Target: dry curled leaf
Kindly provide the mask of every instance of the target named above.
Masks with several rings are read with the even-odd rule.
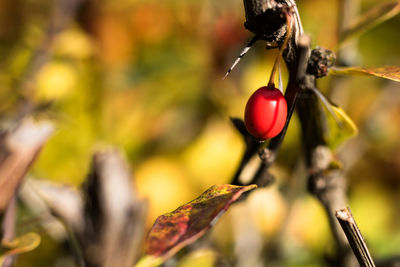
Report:
[[[257,185],[239,186],[226,184],[224,185],[214,185],[197,198],[172,212],[159,216],[150,231],[146,241],[145,248],[146,254],[151,256],[163,258],[164,260],[176,253],[181,248],[193,242],[203,235],[229,207],[232,203],[240,197],[244,192],[255,189]]]
[[[335,67],[331,69],[330,74],[339,75],[365,75],[374,76],[387,79],[398,82],[400,82],[400,67],[396,66],[388,66],[384,67],[369,68],[357,67]]]
[[[3,240],[2,243],[0,254],[0,267],[3,263],[3,262],[7,256],[15,255],[31,251],[38,247],[41,241],[41,237],[37,234],[33,232],[30,232],[11,241],[7,241],[7,242]]]

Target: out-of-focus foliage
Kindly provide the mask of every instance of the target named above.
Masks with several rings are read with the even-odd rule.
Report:
[[[333,68],[332,71],[333,74],[352,75],[366,75],[380,77],[395,81],[400,82],[400,67],[396,66],[385,66],[387,67],[365,68],[356,67],[340,68]]]
[[[349,24],[344,30],[340,38],[340,43],[344,43],[346,40],[350,40],[356,36],[358,36],[367,31],[371,28],[382,23],[383,22],[397,15],[400,11],[400,1],[393,1],[391,2],[386,2],[378,4],[373,7],[369,10],[364,12],[357,18],[352,20]]]
[[[150,203],[149,227],[158,215],[168,212],[193,198],[213,184],[229,183],[243,151],[242,141],[229,122],[229,116],[242,117],[246,101],[253,91],[266,84],[276,51],[265,50],[263,43],[257,43],[226,80],[222,80],[224,73],[251,36],[244,28],[244,12],[241,0],[165,1],[128,0],[118,1],[85,1],[70,24],[49,39],[47,35],[52,10],[58,1],[0,0],[0,116],[2,124],[8,125],[23,113],[34,110],[35,116],[53,120],[58,130],[43,150],[31,173],[34,178],[79,185],[85,177],[93,150],[100,144],[106,143],[118,146],[125,151],[135,174],[139,191]],[[331,76],[320,80],[320,88],[352,118],[359,129],[359,136],[339,148],[338,153],[348,171],[349,189],[352,211],[374,255],[383,256],[400,252],[399,204],[400,198],[400,128],[398,122],[400,114],[400,88],[396,83],[372,77],[356,77],[345,80],[332,92],[328,86]],[[249,247],[248,260],[261,267],[260,257],[267,262],[282,261],[288,266],[320,266],[324,253],[333,250],[328,223],[317,201],[306,195],[305,172],[302,168],[300,138],[297,121],[294,117],[277,161],[272,169],[277,179],[277,186],[253,192],[247,201],[234,206],[218,224],[210,236],[218,255],[240,257],[242,250]],[[400,17],[396,17],[374,28],[360,37],[356,57],[360,66],[400,65],[399,34]],[[303,0],[298,3],[305,31],[312,35],[313,43],[333,50],[337,42],[338,1]],[[43,242],[34,252],[19,256],[18,266],[49,266],[70,262],[71,248],[66,248],[54,237],[44,234]],[[21,209],[19,220],[20,231],[46,231],[28,211]],[[208,253],[184,256],[179,266],[194,266],[189,263],[201,258],[211,266],[215,255]],[[278,243],[283,252],[280,259],[262,252]],[[362,0],[360,10],[365,11],[377,4],[376,0]],[[32,61],[42,51],[47,51],[47,55],[32,65]]]

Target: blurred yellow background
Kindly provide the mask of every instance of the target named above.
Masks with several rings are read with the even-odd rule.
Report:
[[[194,198],[213,184],[229,183],[244,150],[244,143],[230,122],[229,117],[242,117],[245,103],[252,92],[267,83],[276,51],[266,51],[263,42],[257,43],[225,81],[221,78],[252,35],[243,28],[244,14],[242,0],[165,1],[123,0],[85,1],[70,22],[47,43],[48,58],[31,70],[32,59],[45,42],[50,15],[57,1],[0,0],[0,119],[4,124],[16,116],[27,101],[36,107],[52,105],[34,112],[36,117],[53,120],[57,130],[41,153],[31,173],[35,179],[46,179],[78,186],[84,181],[93,152],[99,145],[110,144],[124,150],[133,171],[139,194],[150,200],[149,225],[159,216]],[[360,135],[341,146],[338,152],[348,170],[350,206],[373,254],[383,256],[400,253],[400,124],[400,85],[376,78],[353,77],[332,94],[333,99],[353,118],[360,131]],[[256,191],[243,205],[266,244],[279,236],[284,240],[285,266],[320,266],[325,251],[333,251],[333,242],[324,213],[318,202],[306,193],[305,172],[300,166],[302,150],[297,118],[294,117],[277,161],[272,169],[277,179],[276,186]],[[396,17],[361,36],[359,43],[358,63],[364,66],[400,65],[399,35],[400,17]],[[301,0],[298,4],[305,31],[312,36],[313,43],[334,50],[337,39],[338,1]],[[62,256],[62,247],[48,236],[38,249],[21,257],[17,266],[53,266]],[[230,211],[217,225],[211,236],[219,250],[233,255],[237,238],[234,211]],[[288,199],[287,187],[296,179],[297,192],[293,199]],[[372,0],[362,0],[361,11],[367,10],[379,2]],[[320,82],[321,90],[327,92],[330,76]],[[21,221],[29,219],[29,211],[24,211]],[[180,266],[190,266],[188,257]]]

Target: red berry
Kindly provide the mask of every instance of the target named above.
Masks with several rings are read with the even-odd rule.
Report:
[[[285,124],[287,116],[287,104],[285,99],[280,90],[275,88],[273,89],[264,86],[255,91],[248,100],[245,110],[245,124],[248,132],[256,138],[263,140],[277,136],[282,130]]]

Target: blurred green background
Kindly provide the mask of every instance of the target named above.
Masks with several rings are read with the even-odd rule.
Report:
[[[41,153],[30,174],[36,179],[46,179],[79,186],[85,178],[93,152],[105,144],[115,145],[124,151],[133,170],[139,193],[150,200],[149,227],[158,215],[172,210],[195,197],[213,184],[229,183],[244,150],[241,138],[229,121],[229,117],[242,117],[245,104],[252,91],[267,83],[276,51],[266,50],[262,42],[256,44],[227,79],[222,81],[223,75],[252,35],[243,28],[244,14],[242,0],[163,1],[139,0],[102,1],[88,0],[58,29],[50,31],[51,22],[65,19],[63,14],[52,17],[52,11],[65,1],[23,0],[0,0],[0,117],[2,125],[6,125],[30,107],[37,118],[52,120],[58,129]],[[337,152],[348,172],[350,206],[373,254],[379,257],[400,253],[400,124],[400,88],[398,84],[377,78],[353,77],[331,92],[332,100],[340,105],[354,120],[360,131],[359,136],[342,145]],[[333,250],[333,243],[326,218],[318,202],[306,193],[305,172],[301,162],[302,149],[297,120],[294,116],[278,160],[271,170],[277,177],[276,185],[253,193],[247,201],[234,207],[217,225],[210,237],[217,252],[230,259],[240,252],[243,234],[256,233],[252,244],[261,250],[274,240],[282,240],[283,266],[320,266],[325,253]],[[396,17],[370,30],[359,39],[358,64],[364,66],[400,65],[399,33],[400,17]],[[312,36],[313,44],[334,50],[337,39],[338,1],[301,0],[298,4],[305,31]],[[20,257],[17,266],[70,266],[66,256],[65,245],[46,234],[46,229],[32,221],[32,215],[22,207],[19,231],[33,228],[45,237],[39,249]],[[294,182],[298,188],[295,198],[289,200],[286,187]],[[379,1],[362,0],[361,11],[367,10]],[[320,90],[327,92],[331,77],[321,79]],[[194,266],[191,257],[185,257],[180,266]]]

